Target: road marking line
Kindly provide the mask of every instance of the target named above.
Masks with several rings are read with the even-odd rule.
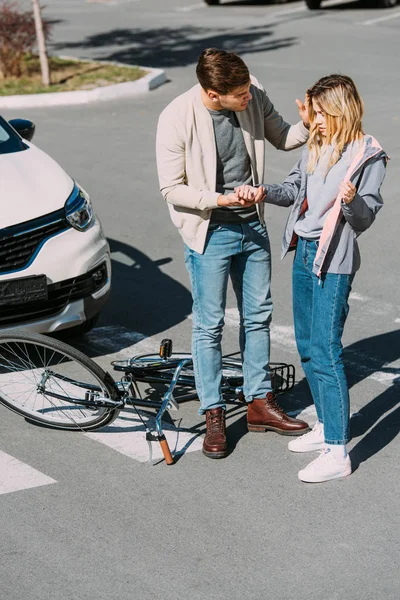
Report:
[[[369,26],[374,24],[394,19],[400,17],[400,11],[396,11],[398,12],[392,12],[391,14],[361,22],[357,22],[357,24]]]
[[[30,488],[56,483],[56,481],[8,454],[0,450],[0,494],[4,494],[12,492],[19,491]]]
[[[120,263],[126,266],[130,267],[134,265],[135,265],[135,261],[130,257],[126,254],[120,251],[115,251],[117,252],[111,252],[111,259]]]
[[[131,331],[124,327],[112,326],[105,326],[101,327],[96,327],[85,335],[84,344],[91,348],[92,352],[100,352],[102,357],[112,355],[112,359],[119,359],[128,358],[136,354],[157,352],[158,348],[154,338],[150,338],[139,332]],[[122,349],[116,352],[116,348],[122,348]]]
[[[205,4],[203,3],[199,4],[197,4],[184,7],[176,7],[174,10],[178,12],[188,12],[196,10],[203,8],[205,8]]]
[[[351,292],[349,298],[351,303],[354,302],[359,302],[363,304],[362,309],[363,311],[367,311],[372,314],[376,315],[378,314],[387,315],[392,312],[396,312],[398,314],[400,311],[400,306],[395,304],[391,303],[384,302],[380,300],[376,300],[370,297],[362,295],[356,292]]]
[[[140,462],[149,462],[150,454],[148,443],[145,438],[145,430],[140,420],[133,410],[124,410],[114,422],[100,431],[96,432],[85,433],[85,436],[110,447],[115,450],[131,458]],[[194,433],[176,428],[167,423],[163,423],[163,429],[173,456],[189,452],[198,451],[202,449],[202,437]],[[157,461],[163,458],[160,446],[157,442],[152,442],[152,459]],[[152,432],[155,429],[154,418],[149,418],[145,413],[140,412],[145,422],[149,427]]]

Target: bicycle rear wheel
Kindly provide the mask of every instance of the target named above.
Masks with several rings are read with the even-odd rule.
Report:
[[[24,333],[0,334],[0,403],[30,420],[56,428],[68,430],[92,430],[111,423],[119,413],[118,402],[119,394],[110,375],[84,354],[64,343],[49,337],[38,334]],[[101,406],[108,403],[112,406]]]

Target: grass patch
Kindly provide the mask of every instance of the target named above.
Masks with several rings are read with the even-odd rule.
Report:
[[[9,78],[5,79],[0,76],[0,92],[1,96],[83,90],[87,90],[118,83],[137,80],[144,76],[147,72],[137,67],[122,66],[88,61],[80,61],[55,57],[49,57],[49,62],[51,81],[50,87],[42,86],[39,57],[32,55],[26,55],[24,59],[24,75],[20,78]]]

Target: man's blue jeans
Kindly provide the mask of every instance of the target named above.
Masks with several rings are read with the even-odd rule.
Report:
[[[221,392],[222,370],[222,358],[221,343],[226,303],[228,280],[230,275],[236,296],[240,315],[240,329],[239,342],[243,360],[244,394],[247,401],[264,397],[271,391],[271,384],[269,368],[270,346],[270,324],[272,309],[270,289],[271,264],[270,245],[266,227],[258,222],[238,224],[210,224],[204,254],[199,254],[185,245],[185,260],[191,281],[193,301],[193,324],[192,349],[197,393],[200,400],[200,415],[211,408],[226,407]]]
[[[331,444],[346,444],[349,440],[349,396],[343,361],[343,347],[341,341],[345,322],[349,311],[348,300],[354,275],[325,273],[320,279],[312,272],[313,264],[319,242],[299,238],[293,266],[293,307],[296,341],[302,364],[312,395],[319,421],[324,424],[325,442]]]

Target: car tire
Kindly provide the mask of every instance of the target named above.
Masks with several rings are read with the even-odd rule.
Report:
[[[206,4],[211,5],[217,5],[219,4],[219,0],[205,0]]]
[[[314,10],[319,9],[321,4],[321,0],[305,0],[306,2],[307,7],[311,10]]]

